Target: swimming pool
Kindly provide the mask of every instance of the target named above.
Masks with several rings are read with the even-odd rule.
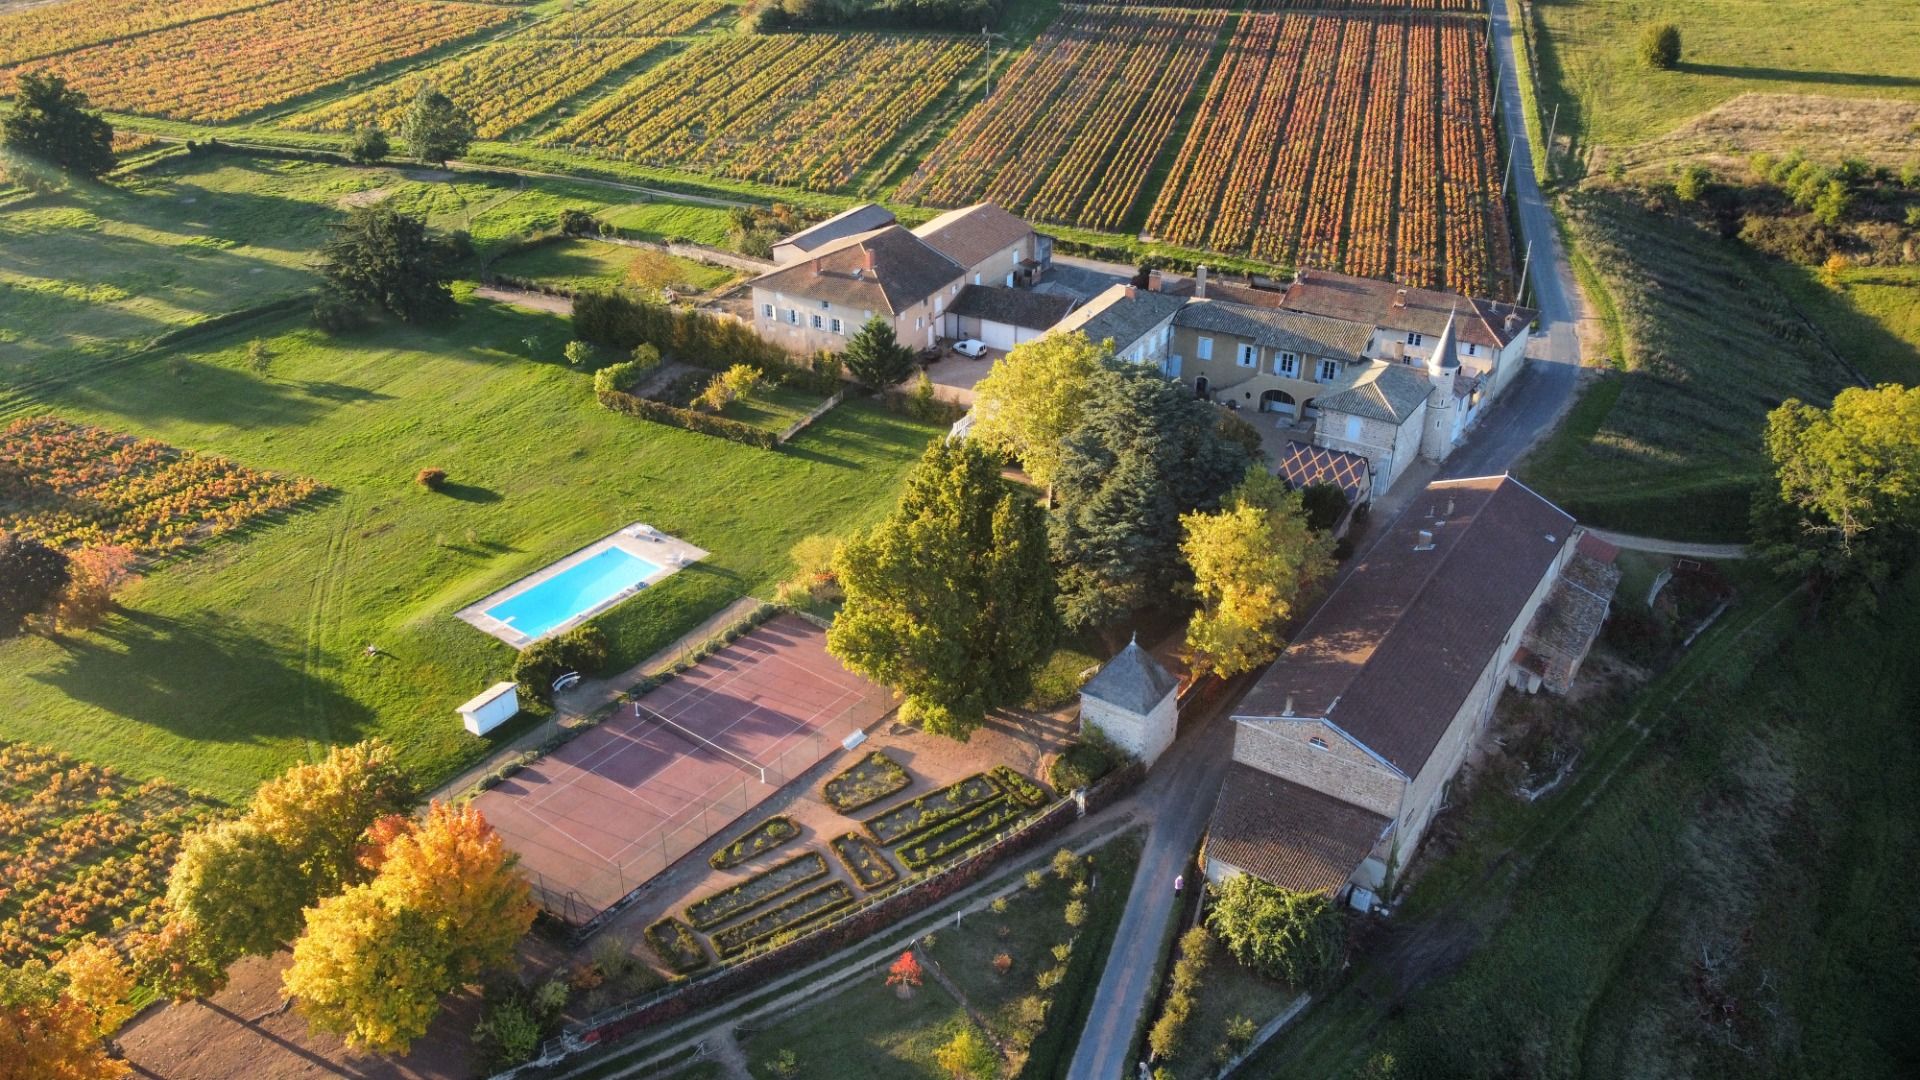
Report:
[[[628,591],[640,587],[649,578],[660,573],[662,567],[614,545],[487,608],[483,614],[530,640],[538,639],[554,629],[607,606]]]

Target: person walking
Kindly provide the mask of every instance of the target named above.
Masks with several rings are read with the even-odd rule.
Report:
[[[1181,875],[1177,875],[1174,882],[1174,890],[1176,897],[1182,894],[1184,883],[1184,877]]]

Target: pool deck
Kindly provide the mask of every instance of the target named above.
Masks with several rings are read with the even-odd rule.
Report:
[[[642,589],[668,577],[686,565],[703,559],[709,554],[705,550],[636,522],[488,595],[458,611],[455,616],[479,630],[522,650],[537,640],[566,632],[635,595]],[[659,568],[636,586],[622,591],[556,625],[538,637],[532,637],[488,615],[487,611],[610,549],[620,549]]]

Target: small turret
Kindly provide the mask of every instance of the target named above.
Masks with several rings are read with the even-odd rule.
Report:
[[[1450,393],[1453,376],[1459,371],[1458,350],[1454,326],[1456,313],[1450,312],[1448,321],[1428,357],[1427,368],[1430,376],[1437,385],[1444,379]]]

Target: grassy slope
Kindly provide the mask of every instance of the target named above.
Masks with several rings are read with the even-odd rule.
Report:
[[[1909,0],[1628,0],[1536,0],[1532,7],[1545,34],[1539,51],[1543,69],[1542,106],[1547,113],[1560,104],[1559,132],[1574,136],[1577,145],[1629,145],[1666,132],[1678,123],[1744,92],[1825,94],[1920,99],[1920,20]],[[1636,56],[1641,26],[1660,20],[1676,22],[1683,34],[1683,64],[1672,72],[1651,71]]]
[[[1605,285],[1621,320],[1624,372],[1608,375],[1522,469],[1528,480],[1583,520],[1611,528],[1678,539],[1735,540],[1744,536],[1748,501],[1766,466],[1760,438],[1766,412],[1789,396],[1822,403],[1847,382],[1847,374],[1814,341],[1761,262],[1739,247],[1647,206],[1628,189],[1587,189],[1570,197],[1571,230]]]
[[[1870,382],[1920,383],[1920,266],[1858,267],[1841,272],[1836,285],[1826,285],[1821,274],[1791,264],[1775,263],[1772,268],[1775,280],[1842,355],[1855,365]]]
[[[628,522],[645,519],[714,553],[604,617],[622,659],[637,660],[743,593],[767,587],[787,570],[787,548],[806,533],[844,531],[878,514],[931,430],[854,403],[836,410],[778,454],[627,418],[593,407],[587,376],[519,356],[523,337],[564,338],[564,320],[475,302],[446,330],[388,327],[333,343],[294,323],[266,336],[273,369],[264,380],[242,367],[246,336],[233,335],[122,367],[109,382],[76,381],[40,394],[35,407],[322,480],[338,493],[317,508],[154,573],[124,596],[125,611],[96,633],[61,642],[27,638],[0,645],[0,710],[6,731],[144,776],[157,774],[229,798],[323,744],[378,733],[396,741],[422,782],[442,779],[489,745],[461,731],[451,709],[509,667],[512,650],[451,618],[457,608]],[[428,495],[411,482],[425,465],[446,467],[455,486],[451,495]],[[385,650],[379,659],[360,655],[368,643]]]
[[[198,159],[175,158],[121,186],[92,186],[16,204],[0,213],[0,383],[67,367],[76,361],[111,356],[207,318],[300,292],[316,282],[306,263],[349,195],[385,192],[395,207],[428,215],[436,228],[469,230],[482,252],[502,241],[557,224],[560,209],[572,206],[593,210],[639,236],[683,235],[705,242],[724,241],[727,225],[724,210],[667,203],[628,203],[607,189],[562,183],[412,180],[409,169],[365,169],[225,155]]]
[[[497,272],[573,290],[624,285],[628,280],[628,272],[638,253],[634,249],[592,240],[571,240],[550,244],[506,256],[493,265]],[[667,285],[681,291],[705,292],[731,281],[737,275],[734,271],[671,255],[649,252],[648,266],[672,267],[673,278],[652,284],[656,287]]]

